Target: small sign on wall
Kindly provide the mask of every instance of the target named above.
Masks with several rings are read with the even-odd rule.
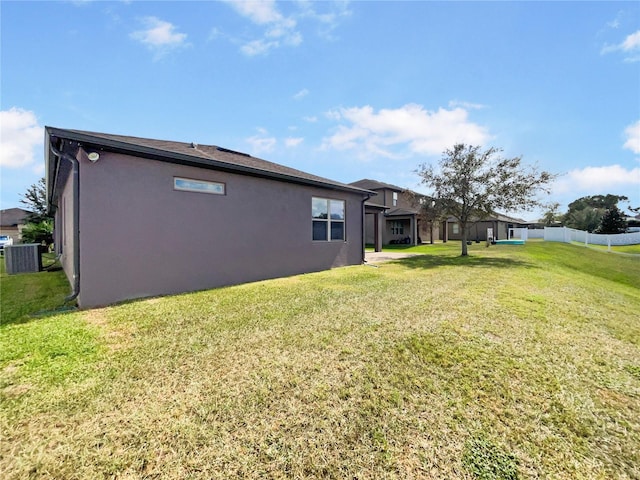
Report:
[[[176,177],[174,177],[174,189],[176,190],[200,193],[204,193],[221,195],[225,195],[225,185],[224,183],[199,180]]]

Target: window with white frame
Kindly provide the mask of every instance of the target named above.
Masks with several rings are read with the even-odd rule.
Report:
[[[312,239],[315,241],[345,241],[345,201],[324,198],[312,197]]]
[[[396,235],[403,235],[404,233],[404,226],[403,222],[397,221],[392,221],[391,224],[391,234]]]
[[[457,223],[453,223],[452,226],[452,230],[453,234],[458,234],[460,233],[459,224]]]
[[[398,200],[398,194],[397,192],[393,192],[392,195],[392,206],[397,206]]]

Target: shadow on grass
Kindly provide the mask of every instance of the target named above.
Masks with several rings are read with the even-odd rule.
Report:
[[[7,327],[13,325],[21,325],[48,318],[68,314],[79,310],[76,305],[61,304],[48,309],[34,311],[26,310],[15,315],[3,317],[0,323],[0,329],[3,327]]]
[[[68,294],[70,289],[69,283],[63,271],[54,267],[44,271],[32,273],[23,273],[12,275],[5,274],[4,261],[0,261],[0,327],[27,323],[47,316],[68,313],[69,307],[64,301]],[[50,267],[55,266],[55,262],[51,262],[46,266]]]
[[[483,268],[540,268],[534,264],[529,262],[507,258],[468,256],[464,257],[460,256],[432,255],[418,255],[389,261],[389,263],[399,264],[414,269],[428,269],[440,267],[460,267]]]

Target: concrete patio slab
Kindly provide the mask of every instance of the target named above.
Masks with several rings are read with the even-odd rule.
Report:
[[[365,262],[368,264],[373,264],[382,263],[387,261],[410,257],[417,256],[421,254],[413,253],[391,252],[365,252]]]

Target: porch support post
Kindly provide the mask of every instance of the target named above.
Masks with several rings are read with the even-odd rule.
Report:
[[[382,252],[382,222],[380,221],[381,213],[377,212],[374,215],[374,248],[375,252]]]
[[[418,237],[417,220],[414,214],[410,217],[410,221],[412,233],[413,245],[418,245]]]

